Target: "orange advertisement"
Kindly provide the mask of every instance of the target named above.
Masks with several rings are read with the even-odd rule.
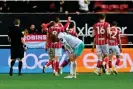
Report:
[[[97,54],[96,56],[96,51],[92,52],[91,49],[84,49],[82,55],[78,58],[77,63],[78,64],[77,68],[77,72],[93,72],[96,67],[96,63],[98,59]],[[121,63],[120,61],[120,66],[118,68],[118,72],[133,72],[133,48],[123,48],[120,59]],[[116,57],[114,56],[112,60],[112,63],[114,67],[116,61]]]

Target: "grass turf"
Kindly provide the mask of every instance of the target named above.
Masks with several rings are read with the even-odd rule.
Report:
[[[59,76],[54,76],[51,74],[25,74],[22,76],[18,76],[15,74],[12,76],[10,76],[6,74],[0,74],[0,89],[133,89],[133,73],[121,73],[118,75],[106,75],[98,76],[92,73],[80,73],[77,79],[64,79],[63,77],[67,75],[68,74],[64,74]]]

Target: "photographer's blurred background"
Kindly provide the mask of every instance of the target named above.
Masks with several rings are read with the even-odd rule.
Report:
[[[27,0],[21,1],[17,0],[13,1],[9,1],[3,0],[5,1],[0,1],[0,12],[9,13],[67,13],[65,14],[70,13],[85,13],[102,12],[132,12],[133,10],[133,1],[125,1],[127,0],[123,1],[99,1],[95,0],[93,1],[85,0],[69,1],[60,0],[60,1],[31,1],[29,0],[25,1]]]

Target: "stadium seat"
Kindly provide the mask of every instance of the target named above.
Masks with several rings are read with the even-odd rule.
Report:
[[[120,7],[120,11],[123,12],[128,12],[128,8],[129,10],[128,5],[129,4],[121,4]]]
[[[103,4],[102,5],[98,5],[96,6],[100,8],[100,11],[98,12],[108,12],[109,11],[108,6],[109,5]]]
[[[111,4],[113,5],[109,5],[109,11],[112,12],[120,12],[120,8],[119,5],[115,4]]]

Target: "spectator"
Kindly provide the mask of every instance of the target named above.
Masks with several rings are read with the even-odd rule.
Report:
[[[31,24],[30,29],[28,31],[29,34],[37,34],[38,33],[36,27],[35,29],[35,25],[33,24]]]
[[[80,12],[84,12],[85,13],[89,11],[88,5],[91,3],[87,0],[79,0],[79,10]]]
[[[10,9],[6,1],[5,2],[1,2],[0,11],[3,12],[8,12]]]

